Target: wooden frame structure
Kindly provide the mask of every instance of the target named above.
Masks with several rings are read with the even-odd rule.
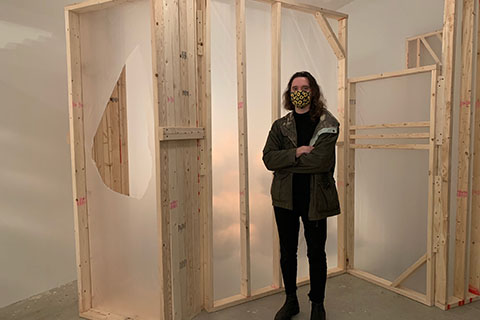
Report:
[[[296,3],[292,0],[256,0],[272,4],[272,122],[280,116],[281,13],[283,7],[309,13],[314,16],[338,60],[338,113],[341,126],[337,156],[338,187],[342,213],[338,218],[338,267],[328,271],[330,276],[347,272],[425,304],[446,309],[477,300],[480,282],[474,279],[479,274],[480,256],[478,232],[470,232],[468,227],[480,229],[480,166],[472,158],[473,151],[479,152],[479,130],[467,130],[460,133],[466,139],[459,151],[467,156],[459,161],[461,173],[458,183],[462,202],[458,203],[456,242],[455,293],[449,296],[448,287],[450,196],[452,157],[453,101],[457,0],[445,0],[444,27],[441,33],[443,47],[441,61],[432,66],[423,66],[398,72],[347,79],[347,51],[348,16],[334,11]],[[250,283],[250,265],[247,125],[245,35],[245,0],[235,0],[237,21],[237,74],[240,170],[240,210],[242,271],[240,295],[214,301],[213,290],[212,174],[210,54],[210,0],[149,0],[151,5],[152,63],[156,146],[155,152],[159,277],[160,295],[159,308],[163,319],[189,319],[203,309],[215,311],[282,291],[282,282],[279,261],[278,235],[274,236],[273,285],[253,292]],[[427,252],[392,283],[354,268],[354,204],[355,150],[361,148],[429,150],[429,180]],[[65,7],[66,23],[71,148],[79,306],[81,316],[91,319],[124,319],[127,315],[117,315],[95,308],[92,302],[92,287],[90,242],[83,113],[85,107],[83,101],[80,20],[82,14],[105,9],[137,0],[90,0]],[[429,122],[384,124],[361,126],[355,124],[356,83],[395,77],[402,77],[417,73],[430,73],[432,77],[431,87],[430,118]],[[464,34],[463,51],[462,104],[473,107],[462,112],[461,120],[465,128],[480,128],[480,114],[472,111],[479,106],[475,93],[480,94],[479,82],[472,76],[471,69],[480,65],[472,55],[477,49],[476,22],[466,17],[479,10],[474,0],[464,0]],[[427,264],[427,289],[425,295],[401,287],[401,283],[423,264]],[[430,128],[428,133],[362,135],[356,132],[367,128]],[[397,138],[430,139],[424,144],[357,144],[360,139],[393,139]],[[334,33],[328,18],[338,21],[338,34]],[[423,43],[424,35],[414,40]],[[301,279],[300,284],[308,283],[308,279]]]

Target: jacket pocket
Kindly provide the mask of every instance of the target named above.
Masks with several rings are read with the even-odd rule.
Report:
[[[335,185],[335,181],[333,177],[329,174],[317,174],[316,177],[316,194],[317,198],[316,205],[318,211],[325,212],[336,210],[340,207],[337,189]]]
[[[284,201],[288,200],[285,198],[289,195],[286,195],[287,181],[289,174],[288,172],[274,172],[274,177],[272,182],[271,191],[271,195],[273,200],[280,201]]]

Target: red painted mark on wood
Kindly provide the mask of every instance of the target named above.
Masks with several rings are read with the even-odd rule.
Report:
[[[81,108],[83,107],[83,103],[79,102],[72,102],[72,105],[75,109],[76,107]]]
[[[473,190],[473,194],[476,195],[480,195],[480,190]]]
[[[239,102],[238,105],[238,109],[239,109],[243,108],[244,104],[244,102]]]
[[[465,301],[463,300],[459,302],[458,305],[459,307],[464,305],[465,303]]]
[[[447,306],[447,310],[450,310],[451,309],[451,305],[449,303]]]
[[[480,108],[480,99],[477,99],[476,102],[476,108]]]
[[[171,202],[170,205],[170,209],[174,209],[178,207],[178,202],[179,201],[175,200]]]
[[[168,102],[171,103],[169,102],[173,103],[175,100],[175,98],[174,97],[167,97],[167,102]]]
[[[473,301],[473,298],[470,298],[470,303],[474,302]]]
[[[84,197],[77,199],[76,200],[78,206],[82,206],[86,204],[86,198]]]
[[[476,288],[471,285],[469,285],[469,292],[478,296],[480,296],[480,290],[477,288]]]
[[[240,193],[240,196],[244,196],[245,194],[244,190],[243,192],[242,190]]]
[[[468,193],[467,191],[463,191],[459,190],[458,192],[457,190],[457,197],[464,198],[468,197]]]
[[[461,101],[460,103],[460,107],[466,106],[464,107],[469,107],[471,102],[469,101]]]
[[[342,181],[337,181],[337,186],[339,187],[343,187],[344,186],[344,182]]]

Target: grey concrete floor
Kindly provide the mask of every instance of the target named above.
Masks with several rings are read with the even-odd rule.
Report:
[[[443,311],[434,307],[428,307],[357,278],[347,275],[343,275],[327,280],[327,296],[326,300],[327,318],[331,320],[434,320],[480,320],[480,301],[447,311]],[[0,320],[10,320],[64,320],[79,319],[76,294],[76,283],[73,282],[63,286],[31,298],[0,309]],[[284,294],[278,294],[214,313],[202,313],[194,320],[216,320],[273,319],[276,310],[283,304]],[[298,293],[301,310],[300,314],[292,318],[296,320],[309,319],[308,286],[300,287]]]

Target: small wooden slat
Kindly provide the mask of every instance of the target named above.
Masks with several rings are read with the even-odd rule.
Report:
[[[480,289],[480,44],[480,28],[478,28],[477,39],[477,53],[476,76],[476,98],[474,127],[473,162],[472,187],[472,198],[470,242],[470,263],[469,286],[469,290],[479,293]]]
[[[430,54],[437,64],[441,64],[441,62],[439,58],[432,48],[428,42],[425,38],[426,37],[421,37],[420,39],[423,44],[429,52]]]
[[[420,38],[417,38],[416,43],[416,67],[419,68],[420,66],[421,49],[421,43]]]
[[[461,73],[459,129],[458,150],[457,202],[456,213],[455,252],[454,277],[454,296],[464,301],[468,288],[467,278],[466,276],[468,263],[467,261],[468,243],[469,201],[471,198],[471,160],[472,152],[471,148],[472,128],[472,109],[475,104],[472,87],[473,81],[473,74],[472,70],[474,55],[474,49],[476,37],[474,37],[475,9],[475,0],[463,0],[462,39],[462,54],[461,58],[462,62]]]
[[[392,282],[389,281],[376,276],[364,271],[353,269],[348,270],[349,275],[350,274],[357,277],[375,284],[379,286],[389,290],[423,304],[427,304],[425,295],[410,289],[399,287],[401,288],[392,287]]]
[[[455,54],[456,30],[457,32],[456,19],[457,4],[455,0],[446,0],[444,3],[444,20],[442,50],[442,74],[445,78],[444,99],[445,103],[443,125],[443,143],[440,150],[441,156],[441,167],[438,168],[438,172],[441,177],[441,189],[439,198],[441,202],[441,210],[437,225],[434,227],[436,231],[434,237],[438,239],[439,246],[436,258],[435,275],[435,302],[441,304],[447,304],[448,270],[449,252],[448,248],[449,244],[449,222],[451,171],[452,120],[453,88],[454,84]]]
[[[348,242],[347,227],[348,215],[350,214],[348,206],[347,190],[349,157],[349,116],[348,91],[348,78],[347,59],[338,59],[337,70],[338,106],[338,120],[340,124],[339,142],[343,142],[343,145],[337,147],[337,181],[338,192],[341,210],[341,214],[337,216],[337,265],[341,270],[346,270],[347,266],[347,240]],[[347,44],[348,34],[348,19],[343,19],[338,21],[338,37],[340,44],[344,49],[346,58],[348,50]]]
[[[430,127],[430,122],[426,121],[428,122],[408,122],[398,123],[384,124],[362,125],[358,125],[352,126],[351,125],[350,130],[357,130],[372,129],[376,129],[397,128],[422,128],[426,127],[426,128]]]
[[[427,139],[431,136],[430,135],[429,133],[401,133],[397,134],[358,134],[350,135],[351,140],[352,139]]]
[[[282,6],[281,2],[276,2],[272,4],[271,15],[272,27],[271,25],[272,39],[272,117],[272,123],[281,116],[281,30]],[[272,245],[273,253],[273,286],[278,288],[282,287],[282,276],[280,264],[280,252],[279,237],[274,215],[272,209],[273,239],[273,247]]]
[[[427,262],[427,253],[420,258],[412,265],[408,268],[393,281],[390,286],[393,287],[397,287],[404,281],[412,274]]]
[[[430,72],[438,67],[435,65],[428,65],[430,66],[425,66],[394,72],[389,72],[366,76],[351,78],[348,80],[352,83],[364,82],[382,79],[392,78],[396,77],[400,77],[415,74],[429,72]]]
[[[160,141],[186,140],[196,140],[205,138],[205,128],[173,127],[160,127],[158,133],[159,131],[159,137],[158,137]]]
[[[129,319],[129,317],[102,311],[94,309],[91,309],[85,312],[81,312],[80,315],[83,319],[84,318],[92,320],[122,320]]]
[[[118,83],[119,97],[119,106],[120,140],[120,155],[121,177],[121,193],[129,196],[129,170],[128,147],[128,132],[126,90],[126,68],[124,67],[122,71],[120,79]]]
[[[282,5],[282,7],[299,11],[314,14],[317,12],[321,12],[323,14],[328,18],[339,20],[346,18],[348,18],[348,15],[343,13],[311,5],[299,3],[295,1],[291,0],[256,0],[256,1],[269,3],[280,2]]]
[[[71,155],[72,167],[72,184],[74,203],[74,218],[75,240],[77,270],[77,280],[79,312],[85,312],[92,308],[92,290],[91,275],[89,229],[87,189],[86,184],[85,143],[84,139],[83,104],[81,58],[80,29],[80,18],[78,14],[65,10],[66,31],[68,84],[68,93]]]
[[[428,150],[429,148],[429,144],[385,144],[381,145],[371,144],[352,144],[351,143],[350,148],[355,149],[400,149],[421,150]]]
[[[347,208],[346,235],[346,269],[353,269],[355,262],[355,189],[355,149],[350,149],[348,156],[348,167],[346,192],[347,202]],[[349,83],[349,126],[355,125],[356,121],[356,84]],[[357,143],[351,134],[349,142],[349,145]],[[353,136],[355,136],[355,131],[349,131],[354,133]]]
[[[249,206],[248,169],[248,144],[247,113],[246,61],[246,31],[245,0],[236,0],[236,27],[237,69],[237,107],[238,111],[239,163],[240,195],[241,258],[241,294],[247,297],[251,296],[250,267],[250,229]]]
[[[427,264],[426,295],[426,299],[429,306],[434,306],[434,285],[435,259],[433,241],[434,243],[434,233],[435,197],[436,183],[435,183],[438,161],[438,150],[436,142],[437,110],[437,86],[438,70],[432,71],[431,84],[430,107],[430,125],[429,158],[428,185],[428,200],[427,223]]]
[[[344,59],[345,57],[345,51],[343,47],[340,43],[338,39],[324,15],[320,12],[316,12],[315,17],[321,29],[337,58],[338,59]]]

